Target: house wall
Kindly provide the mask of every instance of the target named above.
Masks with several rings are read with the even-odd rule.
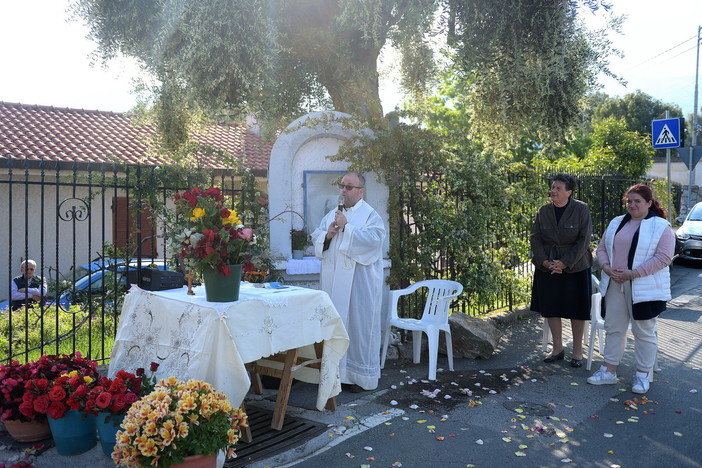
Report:
[[[27,257],[37,262],[37,273],[47,279],[62,278],[72,280],[73,265],[80,265],[98,257],[105,243],[112,243],[113,227],[112,201],[115,196],[126,196],[125,190],[110,187],[103,192],[99,186],[86,184],[82,186],[66,185],[64,180],[58,184],[55,176],[42,176],[35,171],[10,181],[7,177],[0,178],[0,199],[7,201],[0,206],[0,219],[4,220],[0,227],[0,244],[6,254],[0,255],[0,300],[9,298],[10,282],[13,277],[19,275],[20,262]]]

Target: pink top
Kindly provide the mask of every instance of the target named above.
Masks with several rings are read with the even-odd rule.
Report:
[[[609,258],[606,249],[603,236],[596,251],[596,254],[599,265],[610,264],[610,268],[624,270],[628,269],[628,255],[632,240],[634,235],[640,226],[641,220],[635,220],[631,219],[624,226],[615,236],[613,247],[613,258]],[[671,253],[675,250],[675,237],[671,229],[665,229],[660,238],[654,255],[637,267],[634,271],[638,273],[638,277],[650,275],[669,265],[672,259]]]

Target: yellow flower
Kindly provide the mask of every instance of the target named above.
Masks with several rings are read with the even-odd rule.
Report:
[[[190,218],[191,221],[195,221],[200,218],[205,217],[206,213],[205,209],[198,207],[197,207],[193,209],[193,217]]]
[[[230,211],[230,215],[226,218],[222,218],[222,224],[231,224],[237,226],[242,223],[241,222],[239,218],[236,211]]]

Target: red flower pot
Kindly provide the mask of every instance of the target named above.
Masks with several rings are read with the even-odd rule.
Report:
[[[216,468],[217,453],[209,455],[194,455],[186,457],[184,461],[179,464],[175,464],[171,465],[171,468]]]
[[[34,421],[26,422],[18,420],[5,420],[3,423],[8,433],[18,442],[33,442],[51,438],[52,435],[48,421],[38,422]]]

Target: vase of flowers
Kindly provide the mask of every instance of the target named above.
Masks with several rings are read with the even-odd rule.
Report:
[[[97,374],[97,363],[83,358],[80,353],[69,355],[44,355],[37,360],[22,364],[16,360],[6,364],[0,364],[0,417],[11,436],[21,442],[31,442],[49,438],[51,433],[45,411],[37,411],[47,402],[43,400],[36,401],[35,395],[27,391],[25,387],[28,382],[34,379],[45,379],[47,384],[62,373],[77,370]]]
[[[117,434],[117,442],[112,458],[117,466],[155,466],[166,468],[184,462],[187,457],[199,455],[207,457],[215,454],[221,450],[228,450],[227,456],[233,455],[232,448],[238,441],[241,428],[247,425],[246,414],[239,408],[232,408],[226,396],[222,393],[215,390],[210,384],[197,380],[181,381],[174,377],[159,381],[153,392],[144,396],[132,405],[122,423],[122,429]]]
[[[116,373],[114,380],[103,376],[98,379],[97,385],[90,390],[85,410],[91,411],[96,417],[97,432],[103,452],[106,456],[110,457],[116,443],[116,434],[128,410],[134,402],[138,400],[143,391],[142,379],[134,374],[121,370]]]
[[[86,452],[97,444],[95,417],[89,402],[89,394],[96,384],[99,376],[95,373],[75,370],[61,375],[50,382],[45,379],[33,379],[28,381],[25,386],[26,391],[25,395],[31,395],[36,413],[46,413],[58,453],[65,456],[74,455]]]
[[[236,211],[230,210],[224,206],[224,199],[219,188],[200,189],[195,188],[175,195],[176,219],[173,238],[180,257],[184,262],[185,266],[203,275],[207,300],[214,302],[228,302],[238,300],[239,287],[242,276],[242,264],[250,260],[251,256],[249,249],[257,241],[252,229],[245,228]]]
[[[304,230],[291,229],[291,237],[292,255],[293,259],[302,259],[304,256],[304,250],[310,242],[310,235]]]

